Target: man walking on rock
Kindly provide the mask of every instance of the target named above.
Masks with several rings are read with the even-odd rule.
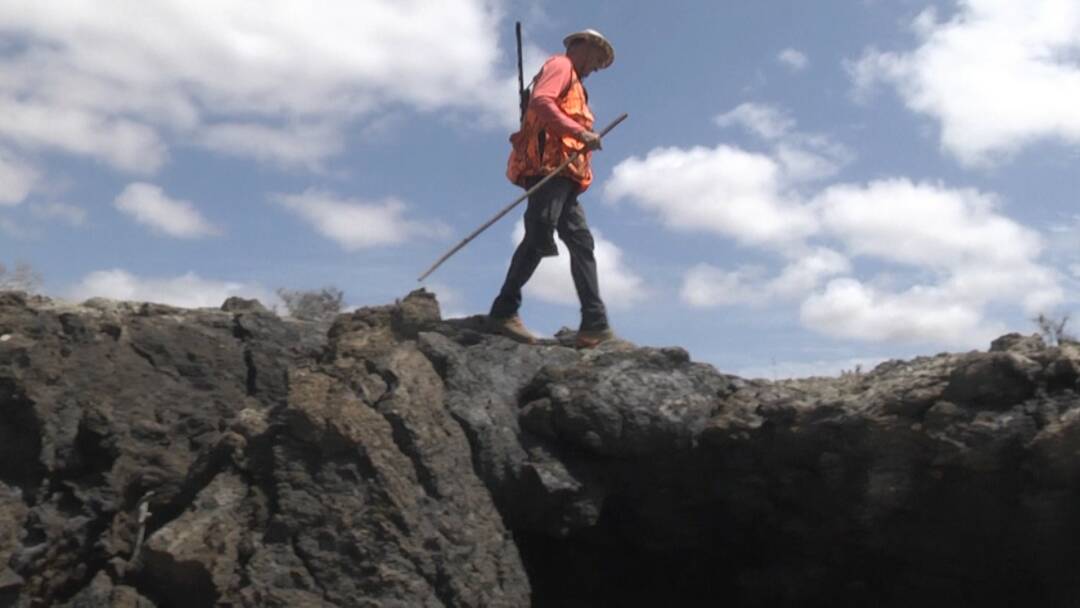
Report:
[[[500,333],[525,343],[533,343],[537,339],[524,325],[518,313],[522,299],[521,291],[543,258],[559,255],[553,238],[556,231],[569,250],[572,277],[581,306],[581,322],[576,341],[578,348],[591,348],[615,336],[609,326],[604,304],[600,296],[594,252],[595,244],[578,198],[589,186],[593,178],[590,163],[591,150],[600,149],[600,137],[592,130],[594,118],[588,106],[588,95],[581,81],[593,72],[608,67],[614,62],[614,48],[598,31],[587,29],[564,38],[566,52],[548,59],[533,81],[531,97],[523,117],[520,130],[511,136],[512,150],[508,163],[507,178],[527,190],[557,168],[577,150],[583,152],[561,172],[529,197],[525,216],[525,235],[514,254],[504,283],[492,306],[489,317]]]

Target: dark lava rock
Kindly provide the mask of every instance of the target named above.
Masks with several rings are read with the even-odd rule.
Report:
[[[270,312],[256,299],[246,299],[234,296],[227,299],[221,306],[221,310],[228,312]]]
[[[443,321],[433,295],[420,290],[394,304],[339,315],[332,326],[277,318],[255,301],[230,300],[218,311],[94,299],[76,307],[16,293],[0,293],[0,606],[185,606],[638,606],[714,604],[748,606],[1077,605],[1080,593],[1075,565],[1080,557],[1080,406],[1075,391],[1080,372],[1080,348],[1012,334],[995,341],[990,352],[891,361],[865,374],[776,382],[748,381],[694,362],[682,348],[641,348],[619,340],[579,352],[556,340],[529,347],[485,332],[482,317]]]
[[[1031,359],[1013,352],[991,352],[970,357],[954,369],[943,397],[958,404],[969,405],[978,409],[990,409],[1007,408],[1033,396],[1036,389],[1036,376],[1042,371],[1039,365]]]

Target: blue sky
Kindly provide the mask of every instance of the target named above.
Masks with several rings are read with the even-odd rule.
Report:
[[[981,347],[1005,331],[1032,331],[1031,316],[1074,311],[1080,267],[1077,155],[1080,145],[1080,4],[1072,0],[678,2],[530,2],[503,0],[354,0],[347,2],[6,1],[0,11],[0,263],[28,262],[41,274],[45,293],[72,301],[97,296],[209,307],[238,294],[274,304],[276,289],[342,288],[350,307],[384,303],[405,295],[438,256],[520,193],[502,177],[517,110],[513,22],[525,23],[527,80],[567,33],[590,26],[602,31],[616,46],[616,64],[585,81],[599,125],[626,111],[630,115],[594,157],[595,184],[581,199],[597,236],[601,287],[617,332],[640,345],[678,345],[727,372],[768,377],[828,373],[898,357]],[[520,228],[516,212],[471,243],[426,281],[450,316],[485,312],[503,277]],[[544,263],[526,292],[523,318],[541,334],[578,323],[565,256]]]

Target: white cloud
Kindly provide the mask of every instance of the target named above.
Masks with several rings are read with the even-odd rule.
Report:
[[[84,224],[87,216],[86,211],[79,207],[63,203],[54,202],[50,203],[33,204],[30,208],[31,213],[39,218],[49,220],[58,220],[73,226],[80,226]]]
[[[626,199],[647,210],[658,214],[667,226],[678,230],[715,232],[736,240],[742,244],[777,249],[798,249],[806,238],[818,232],[817,218],[802,203],[797,189],[801,184],[833,175],[853,157],[845,147],[824,136],[799,132],[793,119],[782,109],[767,104],[745,103],[713,119],[721,127],[741,126],[772,145],[772,154],[753,153],[724,143],[714,148],[656,148],[644,158],[632,157],[621,162],[614,168],[612,177],[605,185],[605,196],[610,202]]]
[[[924,11],[911,26],[921,39],[919,47],[907,52],[882,52],[871,48],[849,68],[859,97],[864,97],[876,82],[893,85],[910,110],[936,119],[941,125],[941,146],[967,165],[984,165],[997,161],[1038,140],[1053,140],[1080,145],[1080,65],[1076,61],[1080,48],[1080,5],[1073,0],[1028,0],[1020,3],[1000,0],[961,0],[956,15],[941,22],[933,10]]]
[[[826,229],[843,238],[853,253],[876,256],[902,263],[931,267],[953,267],[969,263],[983,262],[997,266],[1021,263],[1037,256],[1042,248],[1038,234],[999,214],[995,198],[972,189],[951,189],[927,183],[914,183],[905,179],[889,179],[872,182],[866,185],[839,184],[826,189],[815,198],[814,205]]]
[[[91,272],[69,291],[71,298],[81,301],[95,296],[118,300],[153,302],[188,308],[219,307],[228,298],[234,296],[257,299],[269,308],[279,303],[277,296],[257,283],[246,283],[205,279],[192,272],[180,276],[164,278],[156,277],[141,277],[121,269]]]
[[[626,266],[622,258],[622,250],[612,242],[604,239],[598,231],[592,230],[595,243],[595,254],[601,296],[609,310],[627,309],[647,298],[649,294],[643,279]],[[556,243],[560,253],[558,257],[544,259],[524,289],[526,296],[554,303],[575,306],[579,305],[570,270],[570,257],[564,244],[556,238]],[[519,221],[512,234],[512,239],[515,244],[520,242],[524,235],[524,224]]]
[[[796,141],[825,149],[831,144],[825,137],[801,134],[787,124],[776,132],[772,154],[756,154],[723,144],[713,149],[658,148],[642,158],[630,158],[618,164],[604,190],[611,200],[624,200],[657,214],[669,228],[712,232],[781,259],[784,265],[772,276],[768,267],[719,268],[702,262],[685,274],[680,297],[690,306],[761,306],[801,300],[800,318],[804,326],[836,337],[919,342],[967,346],[984,345],[987,336],[1000,329],[987,312],[1015,306],[1028,315],[1052,309],[1064,302],[1063,276],[1043,263],[1043,236],[1005,216],[995,195],[895,177],[863,184],[837,183],[814,192],[795,187],[809,174],[825,175],[829,171],[788,158],[784,144]]]
[[[725,271],[707,264],[698,264],[685,274],[680,295],[685,303],[695,307],[712,307],[726,305],[738,305],[761,306],[776,302],[801,298],[819,286],[823,280],[829,277],[851,272],[851,265],[847,258],[836,252],[823,247],[797,255],[777,276],[770,279],[763,278],[766,272],[762,267],[745,267],[735,271]]]
[[[720,127],[742,126],[763,138],[769,140],[779,139],[790,132],[795,127],[795,121],[785,112],[776,107],[766,104],[744,103],[731,110],[714,118],[714,122]]]
[[[330,193],[313,189],[297,195],[275,195],[273,200],[296,214],[310,224],[322,235],[336,242],[346,250],[353,251],[367,248],[400,244],[413,237],[424,238],[442,237],[450,232],[443,224],[410,220],[405,217],[406,205],[399,200],[389,199],[379,202],[369,202],[356,199],[340,198]]]
[[[1073,215],[1061,218],[1058,222],[1046,227],[1047,247],[1047,255],[1058,268],[1063,268],[1072,279],[1080,279],[1080,215]]]
[[[773,145],[773,155],[782,168],[787,179],[791,183],[817,180],[834,175],[845,165],[853,161],[853,154],[844,146],[832,141],[824,135],[799,132],[795,130],[796,123],[789,113],[773,105],[757,103],[743,103],[732,110],[714,118],[714,122],[721,127],[742,127]]]
[[[380,113],[405,107],[421,111],[445,110],[507,126],[516,122],[513,76],[497,73],[503,53],[499,47],[500,3],[484,0],[400,2],[396,0],[327,0],[312,6],[285,0],[270,0],[256,4],[243,0],[162,0],[141,3],[13,0],[0,4],[0,18],[6,36],[18,41],[0,59],[0,141],[27,147],[46,147],[95,158],[125,171],[155,172],[168,158],[167,141],[190,141],[232,154],[243,153],[259,159],[305,165],[334,153],[339,147],[338,126],[377,119]],[[289,153],[280,143],[299,139],[304,153]],[[270,141],[269,150],[253,143]],[[326,125],[315,130],[297,125]]]
[[[293,125],[282,128],[275,128],[264,125],[244,123],[224,123],[205,126],[201,135],[201,141],[208,148],[231,155],[251,157],[261,161],[272,162],[287,167],[297,167],[320,171],[323,161],[340,151],[344,147],[340,131],[327,125]]]
[[[744,267],[735,271],[726,271],[708,264],[702,263],[693,267],[685,274],[680,295],[683,301],[694,307],[711,307],[727,305],[758,305],[767,299],[767,286],[763,285],[762,275],[766,272],[763,267]]]
[[[800,71],[806,68],[809,62],[807,56],[799,50],[792,48],[785,48],[777,56],[777,60],[783,65],[793,71]]]
[[[710,149],[697,147],[686,150],[675,148],[657,148],[643,158],[633,157],[623,161],[614,168],[612,177],[605,185],[605,197],[612,201],[626,199],[643,208],[659,215],[666,226],[679,230],[713,232],[732,238],[744,244],[778,247],[800,241],[817,230],[816,220],[783,190],[782,166],[774,159],[726,145]]]
[[[190,201],[169,198],[161,188],[147,183],[138,182],[128,185],[114,201],[114,207],[135,219],[139,223],[149,226],[155,231],[176,238],[198,238],[222,234],[221,230],[205,220]]]
[[[775,146],[773,154],[782,167],[787,178],[792,183],[817,181],[837,174],[842,168],[853,160],[853,156],[847,148],[818,136],[806,136],[804,137],[793,137],[779,143]]]
[[[1029,314],[1060,303],[1064,296],[1056,275],[1038,262],[1043,246],[1041,235],[998,213],[995,197],[969,189],[956,189],[899,179],[875,181],[865,186],[839,185],[824,190],[811,205],[819,212],[824,229],[843,241],[850,253],[934,271],[946,277],[941,286],[949,297],[978,307],[990,300],[1018,300]]]
[[[815,288],[826,278],[837,275],[851,272],[852,268],[848,258],[835,251],[821,247],[799,255],[783,269],[779,276],[770,283],[770,290],[775,296],[784,298],[797,297]]]
[[[10,206],[20,204],[29,194],[39,179],[39,174],[34,168],[14,157],[10,152],[0,149],[0,206]]]
[[[991,340],[1004,332],[1004,326],[985,320],[979,303],[967,301],[946,289],[918,286],[901,293],[882,292],[855,279],[841,278],[830,281],[823,292],[813,294],[802,303],[799,316],[806,327],[832,336],[864,340],[935,343],[964,348],[984,347]]]
[[[5,91],[0,87],[0,113],[7,118],[0,122],[0,139],[29,148],[47,147],[59,149],[65,152],[94,157],[117,168],[140,173],[153,173],[165,162],[167,154],[164,144],[155,130],[140,122],[93,112],[80,108],[74,108],[59,101],[21,101],[16,99],[17,91]],[[0,60],[0,69],[4,69],[4,62]]]

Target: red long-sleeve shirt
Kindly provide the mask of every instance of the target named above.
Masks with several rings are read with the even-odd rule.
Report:
[[[533,86],[530,107],[535,113],[545,130],[558,137],[575,136],[585,128],[559,109],[557,100],[568,88],[574,73],[571,60],[565,55],[555,55],[546,61],[539,76]]]

